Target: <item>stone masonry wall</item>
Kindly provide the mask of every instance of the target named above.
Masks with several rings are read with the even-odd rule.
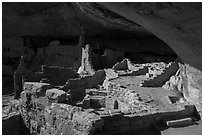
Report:
[[[104,109],[102,110],[86,109],[76,106],[69,105],[66,101],[59,103],[52,103],[46,95],[48,91],[52,90],[54,87],[49,84],[44,83],[26,82],[24,85],[24,90],[21,94],[20,105],[19,107],[21,115],[26,126],[29,129],[31,134],[41,134],[46,135],[50,134],[55,135],[73,135],[102,134],[131,134],[146,127],[150,126],[156,122],[158,122],[161,120],[173,120],[193,116],[195,115],[195,106],[186,106],[184,110],[168,112],[165,111],[159,112],[143,113],[123,113],[118,109],[110,110]]]
[[[25,83],[24,89],[25,89],[21,94],[20,107],[20,111],[26,126],[26,127],[30,129],[30,133],[33,134],[60,134],[58,135],[65,134],[91,134],[95,132],[95,130],[100,130],[100,128],[98,129],[103,122],[99,116],[94,113],[84,110],[83,109],[79,107],[73,106],[63,103],[49,103],[49,100],[45,95],[46,90],[51,88],[52,87],[48,84],[40,83]]]
[[[175,75],[178,69],[179,69],[178,62],[175,62],[171,63],[169,67],[164,70],[160,75],[155,76],[150,79],[146,80],[143,81],[141,85],[143,87],[162,87],[165,83],[165,82],[169,80],[171,76]]]
[[[64,85],[67,81],[67,80],[71,78],[75,78],[79,77],[79,74],[77,72],[70,68],[59,67],[53,66],[44,66],[46,65],[42,66],[42,71],[44,78],[47,78],[52,84],[57,85]]]
[[[72,97],[73,101],[78,101],[83,99],[85,95],[85,90],[89,88],[96,88],[101,84],[102,84],[105,79],[106,75],[104,70],[98,70],[100,71],[96,71],[95,74],[89,76],[85,76],[80,78],[73,79],[69,79],[67,82],[62,88],[64,91],[68,91],[68,93],[70,93]]]
[[[94,74],[94,70],[92,66],[92,61],[90,55],[91,49],[90,51],[90,46],[88,45],[86,45],[85,48],[82,48],[82,54],[81,65],[78,70],[78,73],[84,75],[82,74],[86,74],[93,75]]]

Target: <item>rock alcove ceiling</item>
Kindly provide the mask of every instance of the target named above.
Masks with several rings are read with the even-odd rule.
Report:
[[[62,37],[79,35],[80,28],[80,24],[83,24],[87,30],[86,34],[91,36],[103,33],[110,29],[114,30],[127,31],[133,34],[134,37],[157,37],[171,47],[178,56],[185,62],[201,70],[202,46],[201,33],[202,35],[201,28],[202,24],[201,19],[201,11],[202,7],[201,3],[43,3],[45,4],[37,3],[3,3],[3,37],[16,37],[24,35],[51,36],[57,37],[64,36]]]

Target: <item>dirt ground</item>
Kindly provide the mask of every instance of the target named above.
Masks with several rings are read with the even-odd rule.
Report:
[[[146,103],[151,106],[161,109],[169,110],[170,111],[175,109],[175,105],[170,104],[167,99],[166,96],[177,96],[176,92],[169,91],[164,89],[165,88],[159,87],[155,88],[149,87],[140,87],[139,85],[142,80],[146,78],[145,74],[140,76],[128,76],[120,77],[116,79],[112,80],[115,83],[117,83],[124,86],[128,89],[136,91],[139,95],[142,101]]]
[[[185,103],[170,104],[167,99],[166,96],[178,96],[176,91],[168,91],[161,87],[152,88],[142,87],[139,86],[140,82],[144,79],[146,79],[146,76],[144,75],[140,75],[142,76],[128,76],[120,77],[116,79],[112,80],[112,82],[119,83],[119,84],[124,86],[128,89],[136,91],[139,95],[141,99],[149,105],[157,108],[161,110],[167,110],[171,111],[188,104],[189,103],[183,102]],[[162,135],[201,135],[202,133],[202,121],[200,121],[199,120],[198,125],[193,125],[185,127],[163,129],[160,131]]]

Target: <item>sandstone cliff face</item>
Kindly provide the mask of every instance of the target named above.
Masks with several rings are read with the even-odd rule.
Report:
[[[40,3],[3,3],[3,23],[2,21],[3,29],[3,37],[17,37],[26,35],[37,36],[35,35],[42,36],[62,37],[69,36],[74,36],[79,35],[80,31],[80,25],[85,26],[88,32],[87,35],[92,35],[97,34],[103,32],[105,28],[98,23],[102,23],[102,21],[96,22],[92,18],[87,16],[87,15],[82,13],[75,3],[71,3],[48,3],[44,4]],[[112,28],[112,26],[105,26],[109,28]]]
[[[80,3],[85,9],[89,11],[94,9],[103,9],[110,12],[116,13],[121,20],[127,20],[135,23],[134,27],[139,25],[138,24],[144,28],[158,37],[169,45],[185,62],[187,62],[193,66],[198,68],[201,70],[202,65],[201,61],[202,55],[201,47],[202,43],[202,38],[201,40],[202,33],[201,29],[202,25],[202,20],[201,22],[202,15],[201,11],[202,7],[201,3],[97,3],[98,7],[94,6],[94,4],[90,3],[84,3]]]
[[[3,37],[7,37],[25,35],[43,35],[58,36],[79,35],[79,26],[83,23],[88,30],[88,35],[93,34],[100,33],[107,28],[125,30],[134,32],[139,35],[148,36],[155,35],[168,44],[184,61],[201,70],[201,59],[202,53],[201,48],[202,42],[201,38],[202,34],[201,30],[202,24],[201,18],[202,14],[201,11],[202,7],[201,3],[47,3],[42,5],[41,3],[3,3]]]
[[[180,74],[182,78],[183,82],[183,90],[184,96],[188,101],[201,106],[202,102],[202,97],[201,99],[202,95],[201,96],[202,92],[202,73],[198,70],[192,67],[187,64],[179,64],[181,73]]]
[[[38,3],[4,3],[3,6],[3,15],[4,13],[3,22],[3,37],[16,36],[27,35],[31,35],[52,36],[63,36],[61,35],[68,33],[66,34],[72,33],[70,34],[75,35],[79,32],[78,31],[71,23],[72,23],[77,26],[76,20],[72,19],[75,14],[73,10],[73,8],[69,8],[66,4],[54,3],[48,3],[44,4]],[[68,12],[68,9],[70,14],[66,16],[66,18],[63,17],[64,12]],[[72,22],[68,21],[71,20]]]

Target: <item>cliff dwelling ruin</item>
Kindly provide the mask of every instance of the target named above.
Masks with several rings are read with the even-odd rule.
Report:
[[[171,3],[161,2],[147,3],[143,2],[127,3],[108,3],[94,2],[90,3],[72,2],[54,2],[50,3],[30,2],[2,2],[2,9],[2,123],[2,134],[7,135],[101,135],[159,135],[192,134],[197,135],[202,134],[202,50],[202,3]]]

